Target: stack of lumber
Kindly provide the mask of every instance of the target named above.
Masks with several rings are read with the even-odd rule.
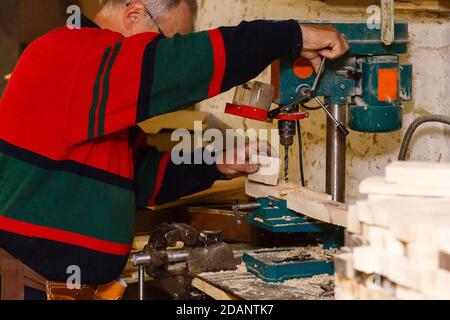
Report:
[[[450,163],[439,164],[420,162],[396,162],[387,167],[385,177],[371,177],[361,183],[360,193],[367,195],[367,199],[349,207],[346,246],[341,254],[336,256],[335,263],[336,299],[450,299]]]

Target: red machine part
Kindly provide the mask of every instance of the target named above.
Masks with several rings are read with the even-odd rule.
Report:
[[[309,118],[309,113],[305,113],[307,112],[303,113],[294,113],[290,114],[286,113],[279,114],[275,119],[280,120],[285,120],[289,121],[294,120],[303,120],[307,118]]]
[[[293,68],[294,73],[298,78],[303,79],[307,79],[311,77],[315,74],[314,68],[312,66],[310,61],[302,57],[299,57],[295,62]]]
[[[270,122],[271,122],[267,115],[268,111],[259,108],[248,106],[241,106],[233,104],[227,103],[225,109],[225,113],[234,115],[255,120]]]
[[[241,106],[233,104],[227,103],[225,110],[225,114],[230,114],[241,117],[265,122],[272,122],[272,120],[268,118],[268,111],[263,109],[258,108],[249,106]],[[301,120],[309,118],[309,113],[283,113],[274,118],[277,120]]]

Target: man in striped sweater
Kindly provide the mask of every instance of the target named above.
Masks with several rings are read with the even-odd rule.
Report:
[[[230,164],[175,165],[168,156],[149,146],[137,123],[158,115],[178,110],[226,91],[255,77],[277,58],[288,55],[303,55],[317,68],[322,56],[333,59],[343,55],[349,46],[333,28],[301,26],[295,21],[268,22],[262,21],[244,22],[236,27],[226,27],[190,34],[197,7],[195,0],[106,0],[101,11],[93,21],[83,18],[82,28],[72,30],[67,27],[56,29],[32,43],[23,54],[0,101],[0,246],[50,281],[66,282],[67,268],[74,265],[80,267],[82,284],[102,284],[110,282],[120,275],[130,253],[136,208],[165,203],[208,188],[218,179],[238,176],[257,170],[257,166]]]

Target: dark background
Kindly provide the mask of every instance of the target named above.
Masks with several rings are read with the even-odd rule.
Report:
[[[0,95],[7,84],[3,76],[12,72],[21,52],[27,45],[40,36],[53,29],[63,25],[68,17],[66,13],[67,7],[73,4],[77,4],[87,1],[67,0],[2,0],[0,14]],[[96,4],[96,0],[90,0],[86,3],[91,3]]]

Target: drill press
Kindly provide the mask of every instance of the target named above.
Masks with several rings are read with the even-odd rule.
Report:
[[[274,88],[270,85],[258,82],[249,82],[236,88],[234,98],[232,104],[228,103],[225,110],[226,113],[250,119],[269,122],[277,119],[281,145],[285,148],[285,161],[284,178],[287,182],[289,170],[288,166],[289,160],[289,149],[294,143],[294,138],[296,134],[297,122],[305,119],[309,117],[309,113],[305,112],[299,112],[295,108],[294,104],[270,111],[274,95]]]
[[[380,30],[368,29],[366,23],[324,23],[333,25],[339,32],[344,34],[350,45],[350,50],[345,56],[335,61],[328,61],[315,94],[315,100],[321,103],[317,97],[324,97],[324,106],[339,123],[346,123],[348,110],[348,125],[350,129],[361,132],[372,133],[392,132],[402,128],[402,102],[412,100],[412,65],[400,63],[399,55],[407,53],[408,35],[408,23],[395,23],[395,41],[389,46],[384,45],[381,40]],[[274,86],[277,90],[275,97],[281,105],[287,105],[308,96],[308,91],[316,80],[309,63],[301,58],[287,57],[280,60],[279,64],[272,69]],[[333,200],[345,202],[345,186],[346,138],[345,134],[332,118],[328,116],[327,123],[327,151],[326,192],[332,195]],[[303,22],[313,24],[323,22]]]
[[[331,195],[334,201],[345,203],[346,146],[346,138],[349,133],[345,124],[352,130],[369,133],[385,133],[402,129],[402,102],[412,100],[412,66],[408,64],[401,64],[399,55],[407,53],[408,35],[408,23],[394,23],[395,39],[389,47],[382,43],[380,30],[368,29],[366,23],[338,23],[319,21],[305,21],[299,23],[332,25],[347,38],[351,48],[346,55],[335,61],[323,60],[320,70],[317,74],[306,59],[295,57],[286,57],[273,64],[272,69],[273,101],[280,106],[273,111],[262,110],[250,104],[238,105],[228,105],[225,112],[245,117],[265,121],[278,120],[281,144],[285,147],[286,167],[288,162],[289,147],[293,144],[297,122],[291,115],[301,114],[297,106],[311,100],[318,102],[318,109],[322,109],[327,113],[326,152],[326,192]],[[332,226],[313,221],[287,209],[285,200],[266,198],[260,198],[251,206],[254,210],[246,217],[247,222],[274,232],[300,232],[322,234],[321,238],[328,247],[339,247],[342,243],[342,237],[335,236],[343,231]],[[253,254],[246,254],[244,259],[249,270],[270,281],[278,281],[305,276],[311,276],[312,270],[303,262],[286,262],[282,267]],[[315,263],[313,267],[317,275],[324,272],[326,261]],[[237,108],[244,108],[247,112],[235,112]],[[307,228],[308,223],[314,225],[321,228]],[[253,116],[259,112],[261,117]],[[277,275],[271,278],[268,274]],[[319,97],[324,97],[323,103]],[[289,176],[285,173],[285,179]]]

